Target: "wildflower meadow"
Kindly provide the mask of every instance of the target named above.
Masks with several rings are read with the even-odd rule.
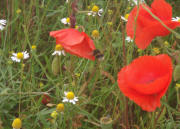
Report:
[[[0,129],[180,129],[180,22],[180,0],[0,0],[0,103]]]

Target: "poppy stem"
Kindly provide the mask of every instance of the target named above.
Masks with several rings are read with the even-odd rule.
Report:
[[[122,35],[123,47],[123,62],[125,66],[127,62],[126,59],[126,53],[125,42],[125,38],[124,25],[121,26],[122,31]],[[128,98],[125,98],[125,104],[126,102],[125,107],[125,117],[126,129],[129,129],[129,125],[128,114]]]
[[[72,11],[70,17],[70,22],[71,28],[75,28],[76,22],[76,14],[78,11],[77,5],[78,1],[79,0],[74,0],[74,1],[71,6],[72,7]]]
[[[79,95],[81,95],[88,85],[89,82],[91,81],[95,74],[97,69],[99,66],[100,62],[98,61],[96,65],[96,67],[95,65],[91,73],[91,74],[88,79],[86,82],[85,80],[85,82],[82,86],[78,94]]]

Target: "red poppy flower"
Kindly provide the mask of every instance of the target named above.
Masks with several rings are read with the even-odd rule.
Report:
[[[118,74],[118,84],[120,89],[124,95],[128,97],[132,100],[144,110],[149,111],[153,111],[158,107],[160,107],[160,100],[167,90],[172,78],[172,65],[171,60],[169,56],[165,54],[160,54],[162,55],[154,56],[143,56],[136,59],[130,64],[121,69],[121,70]]]
[[[50,103],[51,99],[50,96],[49,96],[45,94],[42,96],[42,101],[41,99],[42,104],[46,105],[46,104]]]
[[[131,37],[132,38],[134,38],[134,31],[136,25],[135,39],[135,42],[138,47],[138,48],[145,49],[151,42],[156,36],[165,36],[169,34],[170,32],[159,22],[152,17],[143,7],[144,6],[147,8],[162,21],[167,26],[172,29],[174,29],[179,26],[180,26],[180,22],[172,21],[172,7],[164,0],[153,0],[155,1],[151,4],[151,8],[149,7],[145,4],[140,4],[139,7],[139,11],[138,16],[136,21],[135,22],[136,16],[138,11],[137,6],[132,10],[128,18],[128,21],[126,27],[127,35]]]
[[[93,39],[92,41],[85,32],[79,32],[78,30],[71,28],[67,29],[64,29],[56,31],[54,31],[50,32],[50,36],[56,38],[56,44],[58,44],[62,45],[66,52],[70,52],[68,53],[81,57],[86,58],[92,60],[96,59],[95,58],[93,55],[93,51],[96,49],[94,44]]]

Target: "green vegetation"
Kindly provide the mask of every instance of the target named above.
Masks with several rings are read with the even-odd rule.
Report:
[[[168,49],[180,50],[179,39],[176,39],[175,35],[171,34],[165,37],[155,39],[151,45],[146,50],[139,50],[134,43],[126,41],[126,23],[120,18],[131,11],[133,7],[127,0],[79,0],[78,4],[78,8],[80,12],[76,14],[77,25],[84,27],[86,33],[93,39],[91,34],[93,30],[99,30],[99,35],[94,40],[95,45],[104,55],[104,61],[93,61],[75,56],[68,53],[64,56],[58,57],[58,63],[54,67],[60,71],[54,75],[52,69],[52,63],[55,56],[52,55],[56,44],[56,40],[49,36],[48,32],[70,27],[61,23],[61,19],[65,17],[69,17],[71,13],[71,4],[72,0],[68,3],[62,0],[1,0],[0,5],[0,19],[7,19],[7,24],[4,30],[0,32],[0,123],[0,128],[5,129],[11,129],[13,120],[18,117],[22,119],[22,129],[96,129],[105,128],[100,121],[103,117],[112,118],[112,125],[108,128],[119,129],[129,127],[129,129],[180,129],[180,99],[178,83],[180,82],[172,80],[171,84],[166,94],[161,100],[161,107],[152,112],[148,112],[144,111],[138,106],[123,95],[119,89],[117,82],[117,75],[121,68],[139,56],[146,55],[156,55],[160,53],[164,53],[171,54]],[[64,95],[64,91],[73,91],[79,100],[76,104],[64,103],[64,112],[59,114],[55,120],[50,114],[56,110],[56,105],[62,102]],[[19,63],[11,60],[12,53],[22,52],[27,51],[31,57]],[[86,11],[91,10],[93,5],[97,5],[104,10],[101,17],[97,16],[88,16]],[[180,16],[179,8],[180,4],[180,0],[166,0],[173,6],[173,16]],[[48,94],[51,99],[48,105],[41,104],[44,94]],[[172,54],[173,64],[177,64]],[[125,50],[123,54],[123,43],[125,43]],[[147,0],[147,4],[152,3],[152,0]],[[37,48],[32,49],[32,45],[36,45]],[[161,44],[167,41],[167,46]],[[176,32],[180,31],[177,27]]]

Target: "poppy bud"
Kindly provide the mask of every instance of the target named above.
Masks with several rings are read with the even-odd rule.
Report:
[[[51,99],[49,98],[51,97],[45,94],[42,96],[42,102],[41,100],[42,104],[44,104],[45,105],[49,103]]]
[[[180,65],[176,65],[174,71],[173,75],[174,77],[174,81],[176,81],[180,80]]]
[[[59,56],[55,56],[52,62],[52,72],[54,75],[58,75],[60,71],[60,61]]]

